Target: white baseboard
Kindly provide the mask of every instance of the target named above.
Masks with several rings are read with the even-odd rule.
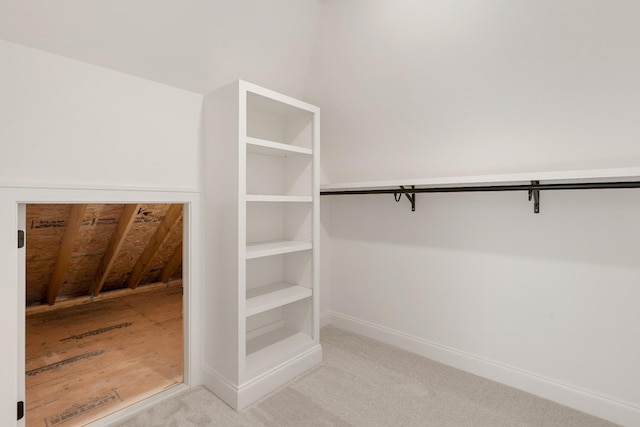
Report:
[[[238,387],[209,366],[204,364],[202,369],[203,375],[203,385],[210,391],[232,408],[238,411]]]
[[[322,362],[322,349],[319,344],[307,351],[251,381],[239,386],[232,383],[208,366],[203,366],[204,386],[235,410],[240,411],[264,396],[289,382],[298,376]]]
[[[318,365],[322,360],[322,349],[320,345],[317,345],[293,359],[269,371],[255,379],[240,386],[238,393],[238,410],[242,410],[259,399],[265,396],[269,393],[286,384],[300,375]]]
[[[324,312],[321,317],[328,319],[327,322],[335,327],[366,336],[445,364],[518,389],[624,426],[640,425],[640,407],[633,404],[605,396],[529,372],[467,353],[356,318],[335,312]]]
[[[326,311],[322,313],[320,313],[319,319],[320,324],[319,327],[321,328],[327,326],[331,324],[331,311]]]

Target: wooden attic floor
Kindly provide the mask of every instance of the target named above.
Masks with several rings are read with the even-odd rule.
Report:
[[[182,286],[173,286],[93,303],[62,308],[46,312],[30,314],[26,316],[26,426],[69,426],[83,425],[135,403],[172,386],[183,382]]]

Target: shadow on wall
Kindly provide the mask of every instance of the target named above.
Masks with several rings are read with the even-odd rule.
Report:
[[[404,198],[396,204],[392,195],[356,195],[322,196],[331,198],[331,226],[327,229],[332,239],[367,241],[405,246],[413,245],[427,248],[482,252],[565,261],[616,265],[636,268],[640,257],[640,228],[637,223],[640,212],[640,189],[619,190],[541,191],[541,212],[534,215],[532,202],[528,201],[527,192],[443,194],[417,194],[416,211],[412,213],[408,200]]]

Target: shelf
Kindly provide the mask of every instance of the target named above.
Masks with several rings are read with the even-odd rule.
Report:
[[[640,179],[640,167],[626,168],[591,169],[560,171],[545,171],[502,174],[493,174],[469,176],[433,177],[411,179],[376,181],[337,183],[325,184],[321,185],[321,191],[340,191],[397,188],[401,186],[409,187],[413,185],[417,188],[424,187],[471,186],[476,186],[497,184],[502,185],[506,184],[527,183],[534,181],[554,181],[561,182],[570,180],[576,182],[584,181],[595,182],[599,180],[618,180],[623,181]]]
[[[309,242],[282,240],[284,241],[273,241],[247,244],[246,253],[246,259],[250,259],[282,254],[301,251],[312,249],[312,244]]]
[[[280,363],[283,361],[288,360],[290,356],[305,349],[313,345],[313,341],[311,337],[305,334],[289,330],[285,328],[280,328],[247,341],[246,346],[247,355],[246,360],[246,370],[249,374]]]
[[[257,138],[247,137],[246,140],[247,151],[251,153],[283,157],[294,155],[312,155],[312,149],[301,147]]]
[[[247,290],[246,313],[247,317],[275,308],[307,298],[312,296],[312,290],[306,287],[294,285],[282,282],[268,285],[253,289]]]
[[[313,196],[293,196],[271,195],[251,195],[247,194],[246,197],[246,202],[294,202],[298,203],[307,202],[313,202]]]

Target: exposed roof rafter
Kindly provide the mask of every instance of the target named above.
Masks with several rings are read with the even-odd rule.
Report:
[[[149,241],[146,247],[133,268],[128,281],[128,288],[135,289],[141,281],[151,266],[151,262],[169,234],[172,228],[182,217],[183,213],[183,209],[182,205],[175,204],[170,206],[166,213],[164,218]]]
[[[168,261],[161,273],[159,278],[159,282],[168,282],[168,281],[182,263],[183,250],[182,249],[182,239],[171,256]]]
[[[64,279],[72,253],[74,243],[83,220],[87,205],[85,204],[74,204],[72,206],[58,254],[56,259],[55,264],[47,290],[47,303],[52,306],[55,302]]]
[[[95,296],[99,294],[115,262],[127,234],[136,218],[140,205],[138,204],[125,204],[121,215],[119,219],[115,230],[111,237],[105,253],[99,265],[95,277],[94,282],[88,294]]]

